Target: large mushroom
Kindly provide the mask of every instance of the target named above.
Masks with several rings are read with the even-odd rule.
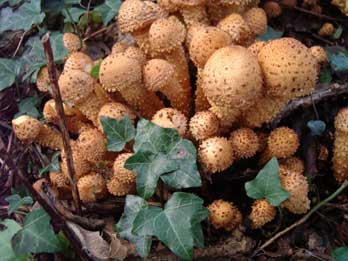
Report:
[[[333,160],[332,158],[334,176],[338,182],[342,182],[348,179],[348,145],[347,147],[348,141],[348,108],[343,108],[338,113],[335,118],[335,132],[334,149]]]
[[[205,7],[206,1],[207,0],[169,0],[178,7],[181,14],[187,27],[188,27],[196,23],[201,23],[208,24],[208,18]]]

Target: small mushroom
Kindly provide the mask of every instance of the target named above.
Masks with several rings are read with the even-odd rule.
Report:
[[[101,174],[91,172],[91,173],[88,174],[82,177],[78,180],[77,186],[81,201],[87,203],[91,203],[95,202],[100,199],[104,198],[107,194],[106,182]]]
[[[195,140],[200,141],[213,137],[217,135],[219,130],[219,121],[216,115],[213,113],[209,111],[202,111],[198,112],[190,119],[189,126],[190,133]]]
[[[287,171],[295,173],[304,174],[305,168],[303,160],[297,157],[290,157],[280,164],[280,169],[282,169],[285,171]]]
[[[287,158],[293,156],[296,152],[299,146],[299,138],[296,132],[293,130],[289,128],[285,127],[280,127],[275,129],[270,133],[270,134],[268,138],[268,145],[269,153],[273,156],[279,158]]]
[[[256,41],[248,47],[248,49],[251,53],[257,57],[258,57],[258,55],[260,51],[267,43],[268,42],[262,41]]]
[[[79,152],[78,146],[76,146],[73,142],[72,151],[72,156],[74,165],[75,175],[75,176],[77,180],[87,174],[91,171],[92,167],[91,163],[87,161],[84,157],[84,156],[86,156]],[[67,158],[64,150],[62,150],[62,152],[61,156],[62,160],[60,164],[60,167],[62,174],[68,178],[70,178],[68,170],[67,162]]]
[[[323,63],[328,62],[328,57],[326,52],[324,48],[320,46],[313,46],[309,48],[309,49],[311,53],[315,58],[317,60],[318,64],[322,64]]]
[[[105,155],[107,151],[106,146],[106,139],[104,135],[98,130],[95,128],[87,128],[89,129],[84,129],[80,134],[78,138],[76,143],[77,149],[84,159],[91,163],[95,163],[102,160]]]
[[[36,85],[39,91],[44,93],[51,92],[50,82],[49,73],[48,75],[48,70],[47,66],[45,66],[41,68],[37,76],[36,83]],[[59,72],[58,73],[59,75]]]
[[[335,118],[335,132],[334,147],[333,160],[332,158],[333,166],[333,172],[336,179],[340,183],[348,179],[348,145],[347,147],[348,141],[348,108],[342,108],[338,113]]]
[[[274,18],[279,17],[282,13],[282,9],[278,3],[273,1],[268,1],[264,4],[263,9],[264,9],[266,13],[269,18]]]
[[[202,23],[207,24],[209,23],[207,14],[205,8],[205,6],[206,0],[170,0],[172,3],[179,7],[179,12],[180,12],[187,27],[188,27],[196,23]]]
[[[323,25],[318,32],[319,35],[324,37],[328,37],[334,34],[335,32],[335,28],[332,23],[324,23]]]
[[[49,175],[49,179],[53,189],[57,194],[58,198],[64,200],[68,200],[72,199],[72,192],[70,182],[68,178],[64,175],[61,173],[54,172],[50,172]]]
[[[187,129],[187,121],[188,121],[185,115],[179,111],[175,109],[171,108],[164,108],[160,110],[153,116],[152,121],[155,124],[163,128],[172,128],[177,130],[179,135],[183,137],[186,133]]]
[[[244,13],[243,16],[244,19],[249,26],[251,31],[254,35],[261,35],[265,33],[267,29],[267,16],[263,8],[252,8],[251,9]]]
[[[86,54],[82,52],[74,52],[69,56],[64,65],[64,69],[65,71],[76,70],[80,70],[85,72],[89,74],[91,72],[93,65],[93,60]]]
[[[222,228],[228,231],[233,231],[242,221],[242,215],[240,211],[238,209],[232,202],[228,202],[221,199],[213,201],[208,207],[209,215],[209,220],[215,229],[219,229]]]
[[[82,49],[83,45],[83,43],[79,36],[75,34],[71,33],[64,33],[63,36],[63,44],[66,49],[67,49],[69,54],[71,54],[74,52],[76,52]]]
[[[241,128],[236,130],[231,133],[230,139],[229,139],[233,147],[234,153],[237,159],[248,158],[252,157],[256,154],[259,149],[259,140],[257,135],[252,129],[246,128]]]
[[[252,228],[254,229],[258,229],[265,225],[265,224],[270,222],[275,218],[276,214],[276,208],[270,204],[267,200],[263,199],[258,199],[256,200],[255,200],[252,206],[252,210],[249,216],[249,218],[252,222]]]

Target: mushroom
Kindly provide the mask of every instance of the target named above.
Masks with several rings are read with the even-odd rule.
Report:
[[[121,53],[125,51],[126,51],[126,49],[130,46],[126,43],[122,42],[117,42],[112,46],[111,53],[115,54],[117,53]]]
[[[94,92],[101,104],[104,105],[107,103],[114,102],[122,103],[126,103],[126,102],[123,98],[119,92],[108,92],[105,90],[104,89],[99,82],[95,81],[94,86]]]
[[[205,140],[200,144],[198,151],[198,157],[199,161],[208,172],[214,174],[214,173],[224,171],[232,165],[234,161],[234,154],[232,144],[226,138],[220,137],[213,137]]]
[[[132,156],[134,154],[132,153],[123,153],[118,156],[115,161],[113,167],[113,174],[110,179],[107,183],[107,188],[109,192],[110,193],[116,196],[124,196],[129,193],[130,193],[134,190],[136,183],[136,172],[129,170],[124,167],[124,165],[128,158]]]
[[[63,44],[66,49],[67,49],[69,54],[71,54],[74,52],[76,52],[82,49],[83,45],[83,43],[79,36],[75,34],[71,33],[64,33],[63,36]]]
[[[242,221],[242,215],[240,211],[238,209],[232,202],[228,202],[221,199],[213,201],[208,207],[209,215],[209,220],[215,229],[219,229],[222,228],[228,231],[233,231]]]
[[[259,140],[257,135],[252,129],[246,128],[241,128],[232,132],[229,139],[233,147],[234,153],[237,159],[248,158],[252,157],[256,154],[259,149]]]
[[[121,5],[118,14],[118,25],[120,30],[123,34],[130,33],[135,39],[139,47],[144,51],[146,55],[151,55],[151,49],[148,37],[148,33],[150,25],[157,19],[167,17],[167,12],[163,10],[160,6],[154,3],[149,1],[133,0],[125,0]]]
[[[98,200],[104,198],[107,194],[106,182],[101,174],[91,172],[91,173],[88,174],[82,177],[78,180],[77,186],[81,201],[83,202],[90,203],[96,202]]]
[[[41,68],[37,76],[36,83],[36,85],[39,91],[44,92],[44,93],[51,92],[50,82],[49,73],[48,75],[48,70],[47,66],[45,66]],[[58,73],[59,75],[59,72]]]
[[[348,179],[348,148],[347,144],[348,136],[348,108],[342,108],[338,113],[335,118],[335,130],[334,149],[332,163],[333,161],[333,172],[335,177],[338,182],[342,182]]]
[[[195,140],[200,141],[213,137],[217,135],[219,130],[219,121],[216,115],[213,113],[209,111],[200,111],[195,114],[190,120],[189,125],[189,129],[190,133]]]
[[[179,7],[179,10],[187,27],[188,27],[196,23],[200,23],[207,24],[209,23],[207,14],[205,8],[206,0],[170,0],[172,3]]]
[[[80,152],[77,145],[73,143],[72,150],[72,157],[74,166],[75,176],[77,180],[79,179],[90,172],[92,168],[92,164],[85,159],[83,154],[81,153]],[[67,158],[64,150],[62,150],[62,152],[61,156],[62,160],[60,164],[60,168],[63,175],[70,179],[70,176],[68,170],[67,162]]]
[[[101,109],[98,115],[99,122],[98,126],[99,130],[103,132],[103,128],[100,121],[101,117],[107,117],[112,118],[117,120],[121,120],[126,116],[128,116],[133,123],[135,122],[136,116],[132,110],[125,105],[121,103],[112,102],[110,103],[106,103]]]
[[[187,127],[187,121],[188,121],[185,115],[179,111],[175,109],[171,108],[164,108],[160,110],[153,116],[152,121],[155,124],[163,128],[172,128],[177,130],[179,135],[183,137],[186,133]]]
[[[256,41],[248,47],[248,49],[251,53],[257,57],[258,57],[258,55],[260,51],[267,43],[268,42],[262,41]]]
[[[323,25],[318,32],[319,35],[324,37],[328,37],[334,34],[335,32],[335,28],[332,23],[324,23]]]
[[[147,118],[151,118],[159,109],[163,108],[163,105],[159,98],[153,93],[147,90],[144,85],[142,79],[142,68],[140,62],[134,59],[128,57],[123,53],[118,53],[116,54],[111,54],[102,61],[100,68],[99,77],[101,85],[106,91],[111,92],[118,91],[131,107]]]
[[[348,3],[344,0],[332,0],[331,3],[333,5],[338,7],[343,14],[348,15]]]
[[[280,165],[280,169],[282,169],[286,172],[287,171],[295,173],[304,174],[305,168],[303,160],[297,157],[290,157],[285,160],[285,162],[282,162]]]
[[[59,78],[59,86],[62,98],[67,105],[74,108],[78,108],[88,119],[92,121],[96,127],[98,122],[97,116],[100,109],[102,105],[97,97],[94,92],[94,79],[87,73],[83,71],[79,70],[64,70],[64,71]]]
[[[251,54],[246,48],[239,46],[229,46],[217,50],[208,60],[204,68],[202,88],[211,106],[210,110],[216,114],[220,120],[220,124],[224,126],[232,126],[241,114],[253,105],[261,95],[262,89],[262,73],[256,57]]]
[[[54,129],[36,119],[28,115],[24,115],[19,117],[12,120],[13,129],[17,138],[24,142],[29,143],[36,142],[45,147],[47,147],[53,150],[61,150],[63,147],[63,142],[60,133]]]
[[[191,101],[189,95],[187,95],[187,91],[183,89],[183,85],[180,84],[177,80],[174,67],[168,62],[162,59],[152,59],[146,63],[143,69],[143,74],[145,86],[149,91],[154,92],[158,91],[164,94],[168,99],[172,107],[182,112],[187,116],[190,112],[190,105]]]
[[[288,199],[282,202],[281,206],[287,208],[291,213],[298,214],[305,214],[310,208],[310,201],[308,197],[309,185],[307,179],[303,174],[289,172],[285,175],[280,175],[281,183],[282,187],[287,191],[288,191],[290,195]]]
[[[59,199],[66,200],[72,199],[72,194],[70,182],[68,178],[64,175],[61,173],[54,172],[50,172],[49,175],[49,179],[53,189],[56,192]]]
[[[95,163],[102,160],[105,155],[107,151],[106,146],[106,139],[104,135],[98,130],[95,128],[87,128],[89,129],[84,129],[80,134],[78,138],[76,143],[77,149],[84,159],[91,163]]]
[[[324,48],[320,46],[313,46],[309,48],[309,49],[311,53],[315,58],[319,64],[321,64],[327,62],[328,62],[328,57],[326,52]]]
[[[74,52],[69,56],[64,65],[64,69],[65,71],[76,70],[80,70],[85,72],[89,74],[91,72],[93,65],[93,60],[86,54],[82,52]]]
[[[222,20],[217,24],[217,27],[226,32],[231,36],[232,43],[234,44],[246,46],[247,45],[254,39],[251,29],[248,24],[241,15],[236,13],[232,13],[232,14],[228,16]]]
[[[268,145],[269,153],[273,156],[279,158],[287,158],[293,156],[296,152],[299,146],[299,138],[296,132],[293,130],[289,128],[285,127],[280,127],[275,129],[270,133],[270,134],[268,138]]]
[[[273,1],[268,1],[264,4],[263,9],[264,9],[266,13],[269,18],[274,18],[279,17],[282,13],[282,9],[278,3]]]
[[[249,26],[251,31],[254,35],[261,35],[265,33],[267,29],[267,16],[263,8],[252,8],[251,9],[244,13],[243,16],[244,19]]]
[[[266,223],[270,222],[275,218],[276,214],[276,208],[270,204],[267,200],[263,199],[258,199],[256,200],[255,200],[252,206],[252,210],[249,216],[249,218],[252,222],[252,228],[254,229],[258,229],[265,225]]]
[[[146,56],[144,52],[139,48],[138,47],[130,46],[124,51],[124,55],[129,58],[137,60],[142,66],[144,66],[146,62]]]
[[[179,6],[178,6],[171,1],[173,0],[157,0],[157,2],[163,9],[169,13],[174,13],[178,11],[179,10]]]

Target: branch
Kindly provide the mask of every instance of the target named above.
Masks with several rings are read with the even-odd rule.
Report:
[[[56,67],[50,42],[49,37],[49,32],[42,38],[42,44],[43,44],[46,57],[47,61],[47,65],[51,86],[52,91],[52,95],[55,101],[55,107],[58,114],[59,126],[62,136],[63,141],[63,145],[67,160],[67,167],[70,180],[72,186],[73,202],[76,209],[79,215],[82,215],[80,199],[77,187],[77,181],[74,168],[73,160],[72,151],[70,143],[70,137],[66,125],[66,120],[63,105],[58,83],[58,79]]]
[[[258,253],[264,249],[276,240],[298,226],[306,222],[318,209],[322,207],[337,196],[348,187],[348,180],[345,180],[343,184],[332,194],[324,200],[319,203],[309,212],[299,220],[290,226],[278,233],[274,236],[268,240],[262,245],[254,251],[252,257],[255,257]]]
[[[335,83],[326,88],[317,89],[317,90],[312,93],[312,95],[307,96],[297,99],[290,101],[287,105],[276,117],[271,124],[272,128],[276,127],[280,122],[282,119],[287,117],[293,112],[299,108],[306,108],[311,106],[315,103],[321,102],[322,100],[338,96],[342,94],[344,94],[348,93],[348,84],[343,84],[341,85],[337,83]]]

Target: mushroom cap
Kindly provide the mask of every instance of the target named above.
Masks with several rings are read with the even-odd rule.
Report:
[[[121,42],[117,42],[112,46],[111,53],[115,54],[118,53],[120,53],[127,51],[125,50],[130,46],[127,43]]]
[[[268,42],[262,41],[256,41],[248,47],[248,49],[251,53],[257,57],[258,57],[258,55],[260,51],[267,43]]]
[[[143,51],[139,48],[138,47],[130,46],[125,50],[124,55],[129,58],[137,60],[141,65],[144,65],[146,62],[146,56]]]
[[[256,153],[259,149],[259,140],[257,135],[252,129],[246,128],[241,128],[232,132],[229,140],[232,144],[235,156],[240,159],[243,158],[249,158],[255,155]]]
[[[64,70],[64,72],[60,75],[59,80],[59,86],[62,98],[66,104],[72,107],[78,104],[83,102],[93,93],[94,87],[94,80],[92,76],[85,72],[80,70]]]
[[[253,37],[252,32],[248,24],[241,15],[236,13],[232,13],[217,24],[217,27],[226,32],[231,36],[232,43],[240,45],[247,45]]]
[[[134,59],[128,57],[123,53],[118,53],[116,54],[112,54],[105,58],[102,62],[100,67],[99,78],[100,82],[105,90],[109,92],[114,92],[118,91],[121,92],[126,89],[131,88],[140,84],[142,80],[142,70],[140,62]]]
[[[303,174],[305,170],[305,168],[303,160],[297,157],[291,157],[287,159],[281,165],[280,163],[280,168],[284,169],[282,170],[286,172],[288,172],[289,171],[295,173]]]
[[[173,0],[157,0],[157,3],[166,11],[170,13],[174,13],[174,12],[178,11],[179,7],[180,6],[178,6],[171,1]]]
[[[214,52],[219,49],[226,46],[230,45],[232,41],[230,35],[224,31],[216,27],[211,26],[203,27],[201,26],[196,29],[192,36],[189,46],[190,57],[191,59],[197,67],[203,68],[207,61]]]
[[[86,54],[82,52],[74,52],[69,56],[64,65],[64,69],[65,71],[74,70],[79,70],[83,71],[87,73],[90,73],[92,69],[93,65],[93,60]]]
[[[230,167],[233,163],[234,159],[234,153],[232,145],[226,138],[220,137],[212,137],[214,138],[209,138],[203,141],[199,147],[198,153],[198,157],[200,162],[210,173],[214,173],[223,171]]]
[[[172,3],[180,7],[186,8],[185,7],[201,6],[206,5],[204,4],[208,1],[206,0],[171,0]]]
[[[272,155],[278,158],[285,158],[290,157],[294,154],[295,154],[299,146],[299,138],[296,132],[293,130],[287,127],[280,127],[275,129],[270,133],[270,134],[268,138],[268,148],[271,154]]]
[[[260,51],[258,57],[262,70],[264,74],[265,84],[268,94],[277,97],[284,97],[291,99],[309,94],[314,90],[316,84],[317,74],[317,63],[306,46],[294,38],[281,38],[268,42]]]
[[[135,183],[136,181],[136,172],[129,170],[124,167],[124,165],[128,158],[134,155],[133,153],[123,153],[119,155],[118,155],[113,165],[113,177],[115,177],[122,183]]]
[[[53,188],[57,193],[59,198],[62,199],[71,199],[72,195],[71,187],[70,183],[69,178],[61,173],[51,172],[50,171],[49,176],[50,184],[51,182]]]
[[[68,50],[69,53],[71,53],[79,51],[82,47],[82,42],[78,35],[71,33],[64,33],[63,36],[63,43],[64,47]]]
[[[195,33],[201,29],[205,27],[208,26],[202,23],[197,22],[187,27],[187,30],[185,44],[189,49],[190,43]]]
[[[12,120],[12,123],[13,129],[17,138],[25,142],[26,142],[30,143],[34,141],[37,136],[39,135],[42,124],[40,121],[30,116],[26,115],[23,115],[19,117]]]
[[[271,221],[275,218],[276,214],[276,208],[270,204],[267,200],[263,199],[259,199],[255,200],[252,206],[252,210],[249,216],[249,217],[252,222],[252,228],[255,229],[261,228],[262,226]]]
[[[287,208],[291,213],[298,214],[305,214],[310,208],[310,201],[308,197],[309,185],[306,177],[299,173],[293,173],[289,172],[287,175],[281,176],[281,183],[283,188],[290,193],[290,197],[286,201],[282,202],[281,206]]]
[[[324,23],[322,27],[321,28],[318,33],[320,36],[327,37],[333,35],[335,32],[335,28],[332,23]]]
[[[148,90],[153,92],[160,91],[164,88],[168,86],[175,76],[175,71],[173,65],[171,64],[167,61],[163,59],[154,59],[147,61],[143,69],[143,74],[145,86]]]
[[[85,159],[83,154],[78,150],[78,146],[74,145],[77,147],[73,147],[72,154],[74,165],[75,174],[77,179],[78,179],[85,175],[89,172],[91,171],[91,164]],[[62,160],[60,166],[61,171],[64,176],[69,177],[69,175],[67,163],[67,160],[64,149],[62,152],[61,156]]]
[[[84,202],[95,202],[100,199],[106,196],[107,192],[106,183],[102,175],[95,173],[92,172],[82,177],[78,180],[77,186],[81,201]]]
[[[262,84],[262,73],[256,57],[251,54],[246,48],[239,46],[229,46],[217,50],[209,59],[204,67],[202,88],[210,104],[213,104],[218,107],[229,107],[233,106],[233,109],[244,111],[254,104],[257,99],[261,94],[263,85]]]
[[[44,106],[43,113],[44,118],[49,122],[55,122],[58,116],[57,112],[55,108],[55,100],[53,99],[51,99],[47,101]]]
[[[101,124],[100,119],[102,116],[112,118],[117,120],[121,120],[126,116],[128,116],[133,123],[135,122],[136,116],[132,110],[124,104],[115,102],[112,102],[104,104],[100,111],[98,116],[99,122],[99,123],[98,127],[100,131],[103,131],[103,128]]]
[[[267,29],[267,16],[263,8],[256,8],[252,8],[246,12],[245,12],[243,16],[245,20],[249,26],[252,32],[256,35],[261,35],[265,33]]]
[[[269,18],[275,18],[281,15],[282,11],[282,9],[278,3],[273,1],[268,1],[264,4],[263,9],[264,9],[266,13]]]
[[[221,199],[213,201],[208,207],[209,213],[209,220],[216,230],[217,229],[224,228],[225,230],[230,231],[234,230],[242,221],[242,215],[240,211],[238,209],[232,202],[228,202]]]
[[[121,5],[118,14],[118,24],[119,28],[122,33],[131,33],[145,28],[150,25],[156,20],[167,16],[167,13],[158,5],[149,1],[133,0],[125,0]]]
[[[151,49],[155,52],[160,53],[167,53],[172,51],[178,48],[184,42],[186,35],[186,31],[185,27],[174,15],[168,18],[164,18],[156,20],[151,26],[149,32],[149,40],[151,45]]]
[[[186,132],[187,128],[187,121],[188,121],[185,115],[179,111],[173,108],[163,108],[156,112],[151,121],[155,124],[163,128],[172,128],[177,130],[180,136],[184,136]]]
[[[112,177],[107,183],[107,188],[109,192],[109,193],[115,196],[125,196],[125,195],[133,193],[135,190],[135,183],[123,183],[116,177]]]
[[[338,131],[345,132],[343,133],[348,133],[348,108],[342,108],[338,113],[335,118],[335,123],[334,121],[335,129]]]
[[[209,111],[200,111],[195,114],[190,120],[189,125],[189,129],[191,134],[195,140],[199,141],[204,140],[217,135],[219,130],[219,120],[215,114]]]
[[[93,163],[94,163],[101,160],[105,155],[107,151],[106,148],[106,140],[104,136],[101,132],[94,128],[87,128],[89,129],[84,129],[80,134],[77,140],[78,144],[78,148],[81,155],[82,154],[85,159]]]
[[[316,59],[318,63],[324,63],[328,61],[328,57],[326,52],[324,48],[320,46],[313,46],[309,48],[309,49],[311,53]]]
[[[41,68],[37,76],[36,83],[36,85],[39,91],[44,92],[49,92],[50,86],[50,80],[48,72],[48,70],[47,66],[45,66]]]

